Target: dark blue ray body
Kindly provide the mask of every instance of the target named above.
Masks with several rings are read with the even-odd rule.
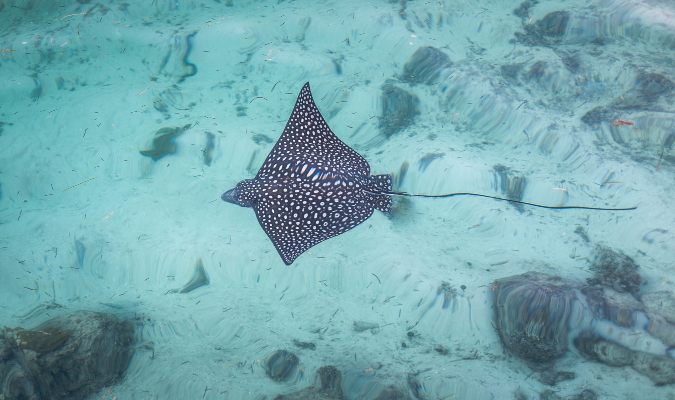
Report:
[[[236,187],[222,194],[222,200],[246,207],[253,207],[260,224],[273,243],[284,262],[289,265],[301,254],[318,243],[352,229],[370,217],[375,209],[385,212],[390,212],[391,198],[387,193],[391,191],[391,175],[370,176],[370,166],[365,159],[341,141],[330,129],[313,101],[309,84],[307,82],[301,90],[292,113],[281,136],[268,156],[254,179],[241,181]]]

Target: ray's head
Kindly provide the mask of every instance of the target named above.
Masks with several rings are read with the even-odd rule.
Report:
[[[240,182],[233,188],[222,194],[221,198],[223,201],[238,205],[242,207],[252,207],[257,201],[258,196],[256,190],[257,186],[253,180],[244,180]]]

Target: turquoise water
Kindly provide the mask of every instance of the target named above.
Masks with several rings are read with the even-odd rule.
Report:
[[[0,326],[34,328],[46,320],[81,310],[109,313],[134,322],[134,354],[125,372],[116,382],[92,393],[90,399],[270,399],[315,385],[316,369],[331,364],[341,371],[343,399],[376,399],[389,386],[411,399],[573,399],[588,389],[600,399],[675,399],[673,355],[662,350],[673,345],[675,274],[675,88],[675,3],[665,0],[515,1],[164,1],[0,1]],[[555,206],[634,207],[634,211],[549,210],[472,197],[398,199],[390,216],[377,211],[360,226],[309,249],[286,267],[250,210],[222,202],[219,196],[243,179],[253,178],[282,132],[303,83],[310,82],[315,103],[335,134],[368,161],[373,174],[394,174],[394,190],[427,194],[474,192]],[[667,380],[659,385],[633,361],[621,365],[589,356],[572,346],[552,362],[534,364],[508,347],[498,331],[493,303],[497,280],[531,271],[557,276],[581,288],[597,271],[598,245],[631,258],[638,267],[640,284],[626,295],[630,316],[662,321],[666,331],[649,347],[625,337],[645,338],[647,327],[636,323],[622,339],[615,339],[618,323],[584,325],[591,333],[646,353],[657,353]],[[294,353],[300,362],[284,379],[272,380],[269,366],[279,348]],[[574,372],[574,377],[552,385],[541,377],[552,371]],[[578,334],[584,318],[571,313],[570,336]],[[431,56],[419,60],[419,49],[429,47]],[[595,280],[596,286],[618,288],[612,282]]]

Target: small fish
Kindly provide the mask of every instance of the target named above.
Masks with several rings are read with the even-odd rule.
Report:
[[[635,122],[627,120],[621,119],[614,119],[616,120],[612,121],[612,125],[616,127],[623,126],[634,126],[635,124]]]

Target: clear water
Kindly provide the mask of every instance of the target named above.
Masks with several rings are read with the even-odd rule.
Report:
[[[657,386],[630,367],[613,367],[589,360],[571,351],[556,362],[555,369],[576,372],[576,378],[548,387],[523,360],[506,351],[493,325],[492,281],[533,270],[581,282],[588,278],[595,245],[601,244],[634,258],[644,282],[639,293],[675,292],[675,154],[675,92],[639,87],[640,74],[655,74],[675,82],[675,3],[668,0],[541,1],[528,9],[513,1],[177,1],[2,1],[0,10],[0,327],[33,327],[57,314],[82,309],[109,312],[138,320],[136,352],[122,381],[91,396],[96,399],[267,399],[311,386],[318,367],[333,364],[343,373],[342,388],[346,399],[373,399],[388,385],[422,399],[535,399],[548,389],[567,399],[588,388],[604,399],[675,399],[675,385]],[[526,180],[521,199],[546,204],[639,208],[631,212],[552,211],[475,198],[412,199],[389,217],[377,212],[359,227],[310,249],[291,266],[284,265],[251,211],[220,201],[221,192],[254,175],[282,131],[301,86],[310,81],[316,102],[335,134],[369,161],[373,173],[395,173],[407,162],[409,170],[397,189],[418,193],[476,192],[504,196],[520,176]],[[387,137],[382,131],[383,86],[387,81],[419,98],[419,113],[412,124]],[[422,46],[434,46],[453,62],[430,84],[412,84],[401,79],[406,62]],[[276,383],[265,375],[265,361],[276,349],[288,349],[300,358],[299,368],[287,382]],[[176,141],[176,152],[155,161],[139,152],[150,148],[156,131],[191,125]],[[549,12],[567,11],[570,19],[557,34],[534,29]],[[189,281],[200,258],[211,282],[188,293],[174,293]],[[592,125],[581,120],[595,106],[611,110]],[[446,282],[456,292],[444,308],[438,289]],[[378,324],[380,328],[356,332],[355,321]],[[210,134],[213,140],[212,163],[204,162]],[[315,350],[298,348],[293,340],[315,343]]]

